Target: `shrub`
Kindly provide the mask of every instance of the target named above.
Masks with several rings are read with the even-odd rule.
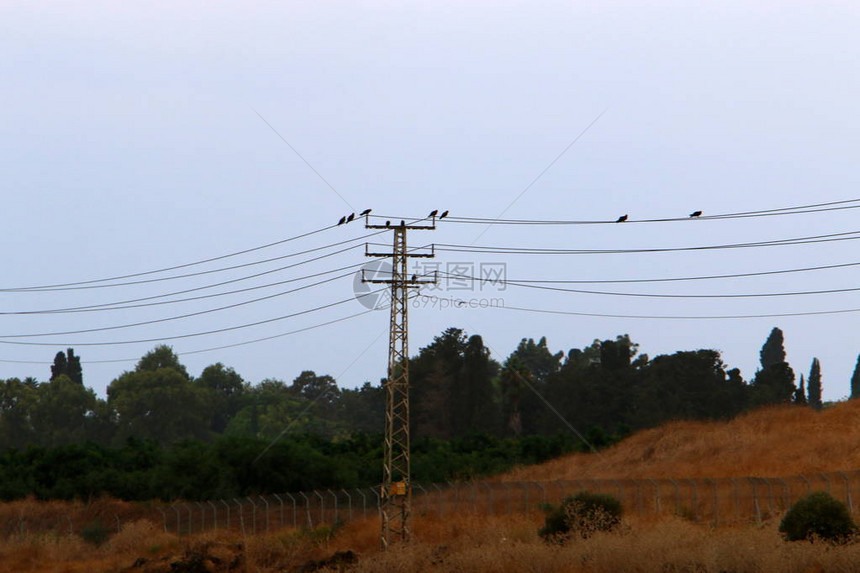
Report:
[[[857,530],[845,504],[833,498],[827,493],[822,491],[813,493],[795,503],[786,514],[780,524],[779,529],[787,541],[794,541],[818,538],[835,542],[844,541]]]
[[[95,520],[91,521],[84,526],[80,534],[81,537],[87,542],[97,546],[102,545],[109,538],[111,530],[103,525],[100,519],[96,518]]]
[[[547,541],[563,542],[569,538],[571,534],[577,534],[584,538],[588,538],[594,533],[600,531],[609,531],[616,527],[620,522],[622,514],[622,507],[619,500],[610,495],[586,492],[581,492],[573,496],[566,498],[559,507],[548,507],[544,526],[537,533]]]

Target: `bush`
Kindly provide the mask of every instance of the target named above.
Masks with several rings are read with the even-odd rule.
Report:
[[[835,542],[843,541],[856,532],[857,527],[853,521],[845,504],[835,499],[827,493],[822,491],[813,493],[795,503],[786,514],[780,524],[779,529],[787,541],[794,541],[818,538]]]
[[[578,534],[584,539],[599,531],[609,531],[616,527],[620,522],[622,514],[622,506],[619,500],[610,495],[585,492],[581,492],[573,496],[566,498],[557,509],[551,506],[546,509],[547,515],[544,526],[538,532],[546,541],[563,542],[569,538],[571,534]]]

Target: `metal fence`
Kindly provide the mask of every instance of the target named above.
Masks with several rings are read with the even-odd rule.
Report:
[[[707,522],[716,525],[748,521],[760,522],[783,512],[799,499],[814,491],[826,491],[846,504],[853,515],[857,511],[854,501],[860,493],[860,470],[769,478],[759,477],[676,479],[592,479],[528,482],[480,481],[437,484],[413,483],[412,515],[443,517],[458,514],[503,515],[539,512],[544,504],[557,503],[566,497],[582,491],[610,494],[618,498],[628,514],[676,514],[696,522]],[[251,534],[287,527],[311,527],[378,516],[379,507],[379,488],[324,490],[203,502],[178,503],[157,508],[165,531],[185,534],[215,529],[235,529]]]
[[[481,481],[434,484],[412,483],[412,512],[414,516],[444,517],[463,514],[502,515],[538,513],[545,503],[556,504],[566,497],[582,491],[610,494],[620,499],[627,514],[640,515],[676,514],[694,521],[717,525],[744,522],[760,522],[783,512],[799,499],[814,491],[825,491],[846,504],[852,514],[856,514],[855,500],[860,499],[860,470],[769,478],[757,477],[674,479],[582,479],[530,482]],[[146,519],[158,524],[167,532],[183,534],[229,529],[251,535],[286,528],[311,528],[359,519],[376,518],[379,514],[379,487],[357,489],[321,490],[195,502],[129,504],[107,500],[66,505],[60,512],[56,504],[35,504],[26,501],[7,504],[0,513],[0,537],[49,532],[83,534],[97,524],[101,529],[120,531],[123,525],[135,520]]]

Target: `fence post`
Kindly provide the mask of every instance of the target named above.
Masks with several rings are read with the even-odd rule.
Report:
[[[546,503],[546,491],[543,485],[539,482],[533,482],[541,491],[541,502],[542,504]]]
[[[753,489],[753,497],[755,513],[756,523],[761,525],[761,515],[760,508],[758,500],[758,495],[757,491],[756,478],[752,477],[746,478],[751,482]]]
[[[507,515],[510,515],[512,512],[512,493],[513,485],[509,482],[503,482],[503,486],[506,490],[506,501]]]
[[[674,487],[675,493],[675,497],[676,515],[681,515],[680,504],[680,489],[678,483],[673,478],[668,478],[670,482]]]
[[[234,502],[235,501],[239,509],[239,520],[243,536],[246,536],[246,532],[244,518],[244,512],[242,504],[238,498],[234,498]]]
[[[559,498],[560,503],[564,500],[565,496],[565,488],[564,481],[560,479],[555,481],[559,490],[560,497]]]
[[[348,504],[348,520],[351,521],[353,520],[353,512],[351,496],[350,495],[346,489],[342,489],[343,493],[346,495]]]
[[[372,487],[371,489],[372,493],[376,496],[377,512],[381,519],[382,515],[381,492],[381,486],[379,487]]]
[[[713,497],[713,505],[714,519],[713,523],[714,527],[719,525],[719,505],[717,486],[716,480],[711,478],[705,478],[704,481],[706,485],[709,483],[712,485]]]
[[[213,529],[217,531],[217,507],[214,503],[214,502],[210,500],[210,501],[206,502],[212,507],[213,511]]]
[[[734,477],[728,479],[732,485],[735,504],[736,515],[737,519],[741,517],[740,502],[740,492],[739,485]]]
[[[306,515],[309,529],[313,527],[312,523],[312,519],[310,509],[310,501],[307,495],[303,492],[299,492],[299,495],[305,499],[306,505],[305,503]]]
[[[852,495],[850,485],[850,480],[845,472],[838,472],[838,474],[844,480],[846,489],[846,499],[849,510],[850,513],[854,513],[853,506]]]
[[[176,530],[177,535],[181,535],[181,519],[179,511],[176,507],[176,505],[175,504],[170,507],[174,510],[177,520],[177,532]]]
[[[296,500],[291,493],[285,493],[290,499],[292,503],[293,525],[294,529],[298,527],[297,522],[297,505]]]
[[[827,485],[827,492],[830,493],[832,492],[831,482],[828,476],[824,473],[820,473],[819,475],[820,475]]]
[[[425,514],[428,512],[428,504],[427,493],[426,489],[417,482],[411,484],[413,488],[416,488],[422,492],[422,496],[421,498],[423,501],[423,506]]]
[[[156,508],[161,514],[163,518],[163,528],[165,533],[168,533],[167,520],[167,516],[164,510],[160,507],[156,507]],[[70,518],[69,518],[67,514],[67,519],[69,519],[70,533],[71,535],[71,530],[72,526]]]
[[[787,509],[790,504],[790,489],[787,483],[781,478],[773,478],[777,481],[782,485],[783,491],[781,498],[782,503],[781,505],[781,509]]]
[[[284,528],[284,503],[282,498],[277,494],[272,494],[279,502],[279,528]]]
[[[226,520],[227,528],[229,531],[231,519],[230,518],[230,506],[228,502],[222,498],[221,502],[226,508]]]
[[[317,490],[313,490],[313,493],[317,496],[320,501],[320,524],[325,523],[325,512],[324,499],[321,493]]]
[[[809,480],[807,479],[805,475],[801,474],[798,476],[805,482],[807,489],[807,497],[811,492],[811,484]]]
[[[356,490],[362,498],[362,517],[365,518],[367,517],[367,507],[366,496],[364,492],[359,488],[360,489],[356,489]]]
[[[687,478],[687,481],[691,484],[692,488],[693,498],[692,502],[693,508],[693,514],[695,521],[699,522],[699,499],[697,483],[692,479]]]
[[[334,502],[334,521],[335,523],[339,522],[339,506],[337,496],[332,490],[325,490],[332,495]]]
[[[200,524],[201,522],[200,530],[202,533],[205,528],[205,506],[200,502],[195,502],[195,505],[199,508],[201,508],[201,517]]]
[[[251,503],[252,507],[252,534],[256,536],[257,509],[256,505],[253,499],[249,496],[247,496],[247,500]]]
[[[654,488],[655,500],[655,510],[656,514],[660,514],[662,510],[661,505],[660,492],[658,483],[653,479],[647,480],[652,484]]]
[[[265,512],[266,532],[269,533],[270,529],[269,505],[268,500],[263,496],[259,496],[263,502],[265,507]]]

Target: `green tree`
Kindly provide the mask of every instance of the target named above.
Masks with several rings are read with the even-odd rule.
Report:
[[[194,380],[194,385],[204,389],[211,408],[210,430],[218,434],[223,433],[229,422],[238,412],[242,406],[242,402],[247,386],[241,376],[232,368],[225,367],[222,363],[218,362],[205,368],[199,377]]]
[[[794,372],[785,360],[784,339],[783,332],[775,326],[769,335],[760,352],[761,369],[757,372],[752,382],[751,395],[751,402],[753,406],[790,402],[794,396],[796,389],[794,383],[795,377]]]
[[[819,360],[817,358],[813,358],[810,370],[807,387],[808,387],[808,402],[810,407],[817,409],[821,409],[822,405],[822,391],[821,372]]]
[[[83,385],[82,374],[82,369],[80,361],[80,357],[76,356],[72,348],[68,348],[66,353],[58,352],[55,357],[53,365],[51,367],[51,381],[60,376],[64,375],[77,384]]]
[[[851,393],[850,397],[853,399],[860,398],[860,356],[859,354],[851,380]]]
[[[801,375],[799,384],[794,393],[793,402],[799,405],[807,405],[807,401],[804,376],[802,373]]]
[[[50,447],[85,441],[91,437],[90,428],[98,400],[94,392],[69,378],[66,374],[61,374],[50,381],[39,385],[36,390],[35,399],[31,409],[36,442],[41,446]]]
[[[763,346],[760,352],[760,360],[763,371],[769,368],[769,367],[785,363],[786,353],[784,347],[784,336],[781,329],[774,327]]]
[[[12,378],[0,381],[0,449],[13,448],[21,448],[34,441],[35,433],[32,423],[33,419],[32,409],[36,401],[36,394],[38,385],[35,380],[31,379],[23,381],[17,378]]]
[[[160,367],[154,370],[143,369],[123,374],[111,382],[107,389],[108,403],[116,414],[117,422],[116,442],[123,443],[129,438],[152,439],[164,445],[187,439],[202,439],[208,436],[209,411],[204,390],[193,385],[186,375],[172,367]]]
[[[136,372],[150,371],[154,372],[162,368],[171,368],[183,376],[186,380],[190,380],[190,377],[185,366],[181,364],[178,357],[170,346],[166,345],[159,345],[142,357],[138,362],[135,368]]]
[[[530,392],[529,385],[533,385],[533,374],[518,355],[513,354],[506,361],[501,371],[500,378],[502,393],[502,404],[506,431],[517,438],[523,433],[522,414],[522,403],[526,393]]]

